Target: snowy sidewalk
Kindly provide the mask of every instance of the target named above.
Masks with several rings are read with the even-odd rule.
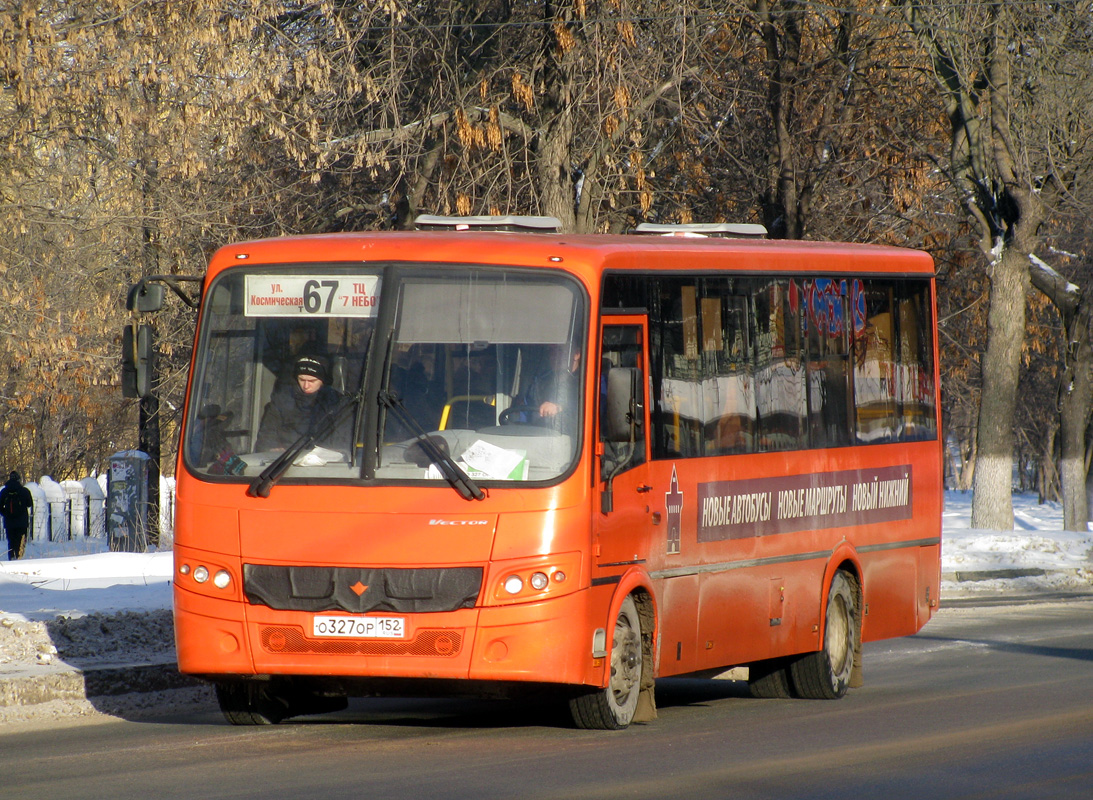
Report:
[[[1037,504],[1035,495],[1014,495],[1015,526],[1013,531],[1002,533],[968,528],[971,512],[971,493],[947,492],[945,498],[943,525],[941,603],[957,604],[1014,602],[1093,595],[1093,533],[1062,531],[1062,508],[1056,503]]]

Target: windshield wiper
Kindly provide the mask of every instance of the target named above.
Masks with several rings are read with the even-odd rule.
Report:
[[[340,406],[329,412],[314,426],[285,449],[278,457],[265,468],[251,484],[248,490],[249,496],[267,498],[273,485],[280,479],[298,455],[306,449],[310,449],[319,440],[331,432],[346,416],[346,412],[355,407],[362,399],[363,393],[359,392],[346,398]]]
[[[464,499],[485,500],[485,494],[475,482],[452,458],[446,449],[442,449],[407,410],[398,396],[390,392],[380,391],[378,400],[395,415],[401,423],[414,432],[416,442],[430,459],[440,470],[446,479]]]

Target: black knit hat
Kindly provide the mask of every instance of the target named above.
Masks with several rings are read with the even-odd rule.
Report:
[[[293,373],[295,377],[306,375],[317,378],[324,383],[329,383],[329,376],[328,363],[326,359],[320,356],[305,355],[298,358],[295,363]]]

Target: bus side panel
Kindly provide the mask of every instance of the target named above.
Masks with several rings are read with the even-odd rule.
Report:
[[[708,669],[817,650],[822,643],[827,575],[846,560],[863,574],[864,606],[863,637],[868,640],[913,634],[928,620],[937,596],[941,493],[936,441],[794,453],[776,453],[737,457],[652,462],[649,498],[664,521],[636,548],[657,584],[661,619],[661,675],[677,674],[693,669]]]
[[[917,628],[921,629],[929,620],[939,605],[940,597],[940,545],[919,547],[919,598]]]
[[[698,637],[699,580],[697,574],[663,579],[655,583],[659,613],[659,651],[660,655],[658,676],[667,676],[691,672],[698,669],[697,641]]]
[[[927,623],[939,605],[941,557],[942,515],[943,505],[941,463],[938,442],[927,442],[914,446],[911,460],[915,470],[913,517],[869,539],[869,543],[904,540],[912,542],[907,547],[863,554],[863,642],[914,634]],[[863,541],[860,537],[856,544],[861,548]]]
[[[773,582],[766,570],[747,569],[705,574],[701,580],[701,598],[699,608],[698,652],[697,669],[707,669],[731,665],[742,661],[767,657],[772,649],[776,635],[784,631],[772,626],[770,615],[770,587]],[[779,588],[785,584],[785,577],[778,576]]]
[[[861,636],[863,641],[871,641],[911,634],[918,630],[918,617],[919,605],[916,599],[918,594],[919,578],[918,547],[911,550],[883,551],[863,558],[863,568],[864,598]]]

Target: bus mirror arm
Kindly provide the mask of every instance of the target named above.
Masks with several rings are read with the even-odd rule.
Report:
[[[378,398],[380,403],[396,415],[399,421],[414,432],[415,440],[432,462],[437,465],[448,481],[464,499],[484,500],[486,495],[476,483],[451,457],[446,450],[441,449],[403,405],[401,398],[389,391],[380,391]]]
[[[306,449],[310,449],[317,441],[331,432],[346,415],[347,411],[355,407],[362,398],[362,393],[359,392],[346,398],[340,406],[327,414],[312,431],[300,437],[288,447],[258,475],[248,488],[248,494],[253,497],[268,498],[272,487],[280,478],[298,455]]]
[[[606,515],[613,511],[613,481],[615,476],[621,472],[625,465],[629,463],[634,453],[634,441],[632,438],[628,445],[628,449],[621,454],[619,458],[612,463],[604,479],[604,488],[601,494],[601,512]],[[606,456],[604,463],[606,467]]]

